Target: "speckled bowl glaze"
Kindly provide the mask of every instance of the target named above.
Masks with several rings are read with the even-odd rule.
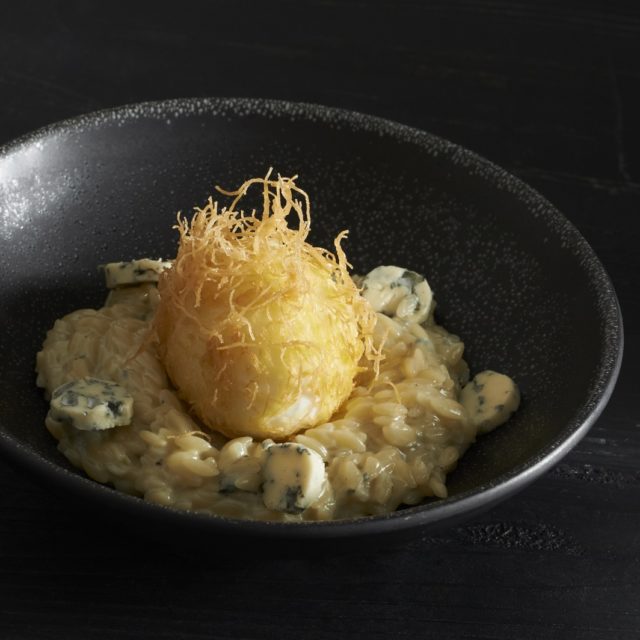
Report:
[[[7,456],[55,487],[150,530],[159,525],[191,531],[304,539],[361,536],[450,524],[494,504],[538,477],[564,456],[594,423],[609,398],[619,370],[623,344],[621,316],[614,290],[600,262],[575,228],[539,194],[508,173],[467,150],[424,132],[374,117],[313,105],[242,99],[191,99],[148,103],[100,112],[50,126],[0,149],[0,308],[3,330],[0,334],[0,447]],[[287,524],[237,521],[176,511],[143,502],[91,481],[68,464],[43,426],[47,405],[35,384],[34,361],[46,332],[56,318],[79,307],[100,306],[106,294],[96,264],[142,256],[170,256],[175,252],[177,235],[172,229],[178,209],[187,212],[207,199],[216,184],[234,188],[247,177],[265,174],[269,166],[284,175],[295,174],[312,199],[312,242],[327,247],[342,228],[351,230],[345,247],[357,273],[381,264],[397,264],[427,275],[438,300],[438,321],[463,338],[472,372],[490,368],[510,374],[522,389],[522,408],[504,427],[478,440],[449,478],[450,497],[380,517],[324,523]]]

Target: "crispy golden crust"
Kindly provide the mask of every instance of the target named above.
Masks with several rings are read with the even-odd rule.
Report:
[[[159,287],[161,299],[155,323],[162,359],[173,382],[205,424],[230,436],[246,435],[283,439],[306,427],[328,420],[350,393],[362,353],[374,358],[371,339],[376,317],[348,274],[348,265],[341,243],[347,232],[340,233],[335,241],[335,254],[307,243],[310,223],[308,195],[295,185],[295,178],[272,178],[251,178],[234,192],[218,190],[234,199],[228,208],[221,208],[210,198],[205,208],[197,209],[190,223],[179,215],[180,248],[173,267],[161,276]],[[236,211],[236,206],[252,185],[262,185],[263,207],[261,214]],[[288,220],[293,215],[297,228],[290,228]]]

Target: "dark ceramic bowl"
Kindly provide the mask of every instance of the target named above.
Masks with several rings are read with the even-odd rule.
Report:
[[[150,103],[101,112],[50,126],[0,149],[0,363],[0,448],[9,458],[47,482],[112,516],[121,516],[145,529],[160,525],[190,531],[305,539],[348,537],[448,524],[488,507],[525,486],[560,460],[590,428],[608,401],[619,370],[623,344],[621,315],[612,285],[598,259],[576,229],[540,195],[508,173],[465,149],[423,132],[377,118],[323,107],[261,100],[199,99]],[[437,296],[439,321],[464,339],[472,372],[490,368],[512,375],[522,389],[522,409],[502,428],[478,440],[449,477],[450,497],[380,517],[325,523],[286,524],[238,521],[181,512],[148,504],[91,481],[67,463],[42,424],[48,407],[35,383],[33,359],[54,319],[79,307],[100,306],[106,294],[96,264],[145,256],[173,255],[176,246],[175,215],[205,201],[216,184],[234,188],[249,176],[264,175],[270,166],[283,175],[299,174],[299,184],[312,196],[313,242],[326,247],[341,229],[351,229],[346,249],[357,273],[381,264],[396,264],[426,274]]]

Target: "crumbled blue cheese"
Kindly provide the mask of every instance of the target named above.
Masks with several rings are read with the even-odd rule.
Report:
[[[477,374],[462,390],[460,400],[467,413],[470,421],[476,426],[478,433],[483,434],[489,432],[506,422],[513,412],[517,411],[520,401],[520,394],[518,388],[512,379],[505,375],[488,370]]]
[[[131,423],[133,415],[133,398],[125,388],[113,382],[89,377],[84,377],[62,385],[53,391],[50,404],[49,417],[54,420],[70,425],[80,430],[103,430]]]
[[[111,289],[117,287],[148,282],[158,282],[160,273],[165,270],[171,267],[172,262],[159,259],[155,260],[146,258],[124,262],[113,262],[100,266],[105,275],[106,286]]]
[[[374,310],[390,317],[417,323],[422,323],[428,320],[435,306],[432,291],[425,278],[420,274],[395,266],[381,266],[374,269],[362,279],[362,295],[371,305]]]
[[[267,508],[293,514],[301,513],[320,497],[325,481],[325,469],[323,460],[317,453],[302,445],[295,443],[284,443],[271,445],[266,452],[266,457],[263,469],[263,502]]]

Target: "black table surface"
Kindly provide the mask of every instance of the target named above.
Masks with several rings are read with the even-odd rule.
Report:
[[[163,9],[158,3],[59,2],[9,2],[0,7],[0,144],[53,121],[102,108],[144,100],[191,96],[250,96],[314,102],[380,115],[433,132],[469,148],[514,172],[553,202],[585,235],[613,279],[625,318],[626,348],[621,376],[610,403],[593,429],[557,467],[516,497],[462,525],[397,544],[360,545],[353,548],[271,550],[267,544],[187,539],[170,546],[144,535],[110,527],[109,515],[88,519],[61,496],[35,484],[24,472],[0,462],[0,638],[344,638],[640,638],[640,366],[640,307],[637,278],[640,265],[640,12],[629,5],[594,2],[509,2],[505,0],[395,1],[366,2],[353,0],[180,2]]]

